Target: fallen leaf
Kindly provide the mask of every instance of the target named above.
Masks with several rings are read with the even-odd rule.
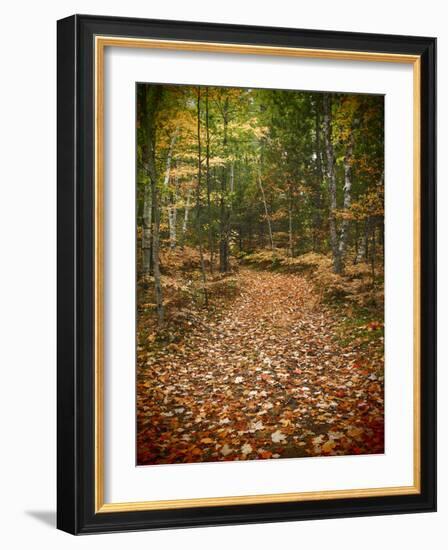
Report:
[[[271,433],[271,438],[274,443],[278,443],[283,442],[286,440],[286,436],[279,430],[277,430],[277,431],[272,434]]]
[[[225,444],[220,451],[223,456],[227,456],[233,452],[234,450],[227,445],[229,444]]]
[[[251,445],[246,443],[242,446],[241,451],[242,454],[245,455],[252,453],[253,449]]]

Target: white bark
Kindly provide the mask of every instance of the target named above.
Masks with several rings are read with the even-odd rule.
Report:
[[[325,145],[327,161],[327,173],[330,201],[329,223],[330,235],[330,240],[333,256],[333,269],[335,273],[341,273],[342,269],[342,264],[338,244],[336,222],[335,214],[337,206],[336,184],[336,180],[334,151],[331,136],[331,101],[328,94],[324,94],[323,102],[324,104],[324,129]]]
[[[151,232],[152,224],[152,210],[151,191],[151,187],[148,183],[145,187],[144,194],[143,220],[142,241],[143,269],[145,275],[149,275],[151,270],[151,250],[152,236]]]
[[[186,231],[187,233],[188,225],[189,215],[191,204],[191,189],[189,188],[187,192],[187,196],[185,205],[184,218],[182,228],[182,233],[185,237]]]
[[[150,101],[147,102],[151,107],[147,120],[148,165],[148,174],[150,178],[151,186],[151,205],[153,212],[153,222],[150,226],[152,231],[152,264],[154,279],[154,284],[156,307],[159,325],[163,324],[164,315],[163,296],[161,281],[159,250],[160,241],[159,234],[160,221],[159,198],[157,183],[157,174],[155,158],[156,135],[155,126],[155,116],[158,108],[162,93],[160,87],[154,87],[151,91]]]
[[[179,185],[177,173],[175,176],[175,187],[172,196],[171,203],[168,207],[169,232],[170,236],[170,246],[173,250],[176,246],[177,242],[177,209],[176,205],[178,188]]]
[[[169,183],[170,178],[171,164],[173,151],[177,137],[178,132],[178,128],[176,128],[176,129],[171,139],[171,140],[166,161],[166,165],[164,182],[164,186],[167,187]]]
[[[351,170],[354,143],[353,142],[353,129],[350,137],[344,161],[344,202],[343,204],[346,215],[347,214],[351,204],[351,197],[352,177],[351,179],[352,168]],[[339,247],[339,252],[342,262],[346,251],[348,238],[349,220],[345,217],[342,222]]]
[[[273,236],[272,231],[271,222],[267,206],[264,190],[262,183],[261,174],[259,170],[258,175],[258,181],[262,197],[268,228],[270,241],[271,250],[273,251],[274,249]]]
[[[176,218],[175,205],[172,203],[175,203],[175,197],[171,204],[169,202],[167,209],[168,213],[168,217],[170,240],[170,247],[173,248],[176,246]],[[178,129],[177,127],[171,139],[171,140],[168,152],[165,171],[164,184],[165,189],[168,189],[170,180],[171,172],[171,167],[173,152],[177,137],[178,133]],[[176,186],[177,184],[177,175],[176,177]]]

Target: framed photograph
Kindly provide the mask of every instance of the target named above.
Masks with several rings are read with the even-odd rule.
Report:
[[[74,15],[58,23],[58,527],[72,534],[434,511],[436,506],[435,426],[436,252],[435,217],[435,38],[431,38]]]

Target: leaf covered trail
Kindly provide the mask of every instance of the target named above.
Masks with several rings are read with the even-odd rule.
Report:
[[[217,316],[204,316],[201,321],[187,322],[188,334],[179,342],[157,346],[150,342],[141,347],[139,354],[137,389],[138,464],[178,463],[376,453],[384,453],[383,432],[383,365],[380,359],[351,345],[344,346],[335,339],[341,321],[332,310],[322,305],[310,281],[300,275],[243,269],[238,273],[239,295]]]

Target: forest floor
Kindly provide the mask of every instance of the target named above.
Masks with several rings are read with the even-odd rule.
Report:
[[[384,453],[383,431],[384,427],[383,338],[370,336],[378,330],[378,323],[348,318],[322,302],[310,279],[303,275],[242,268],[235,276],[238,289],[229,297],[222,296],[220,307],[212,311],[201,308],[186,310],[177,329],[161,338],[149,329],[140,335],[138,353],[137,398],[137,461],[138,465],[317,456]]]

